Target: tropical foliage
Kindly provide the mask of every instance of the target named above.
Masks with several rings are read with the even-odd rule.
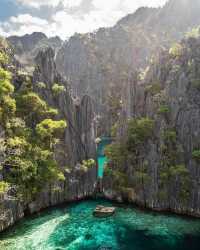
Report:
[[[54,155],[54,147],[59,141],[59,139],[63,134],[67,125],[65,120],[54,120],[53,118],[57,116],[58,112],[57,110],[50,107],[48,105],[38,94],[33,91],[30,79],[23,83],[23,88],[15,92],[14,86],[12,83],[12,74],[5,67],[8,59],[5,53],[1,50],[0,55],[0,124],[3,128],[5,132],[5,139],[2,143],[3,147],[0,148],[5,152],[3,160],[0,163],[1,166],[0,173],[3,177],[3,181],[0,182],[0,192],[5,192],[10,186],[14,186],[16,188],[18,196],[27,201],[32,200],[34,197],[45,185],[53,183],[55,181],[64,181],[65,177],[59,168]],[[40,87],[44,88],[44,84],[40,84]]]

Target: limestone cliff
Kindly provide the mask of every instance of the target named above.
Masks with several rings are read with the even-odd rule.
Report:
[[[149,63],[152,56],[156,56],[164,47],[169,48],[172,43],[183,38],[186,32],[192,28],[200,24],[199,12],[200,10],[200,4],[198,0],[191,1],[189,0],[169,0],[163,8],[139,8],[136,12],[125,17],[121,20],[112,28],[100,28],[96,33],[82,34],[76,34],[63,44],[56,57],[57,68],[61,74],[66,76],[69,80],[74,94],[80,96],[87,94],[94,98],[97,104],[96,112],[103,118],[102,127],[106,127],[104,121],[110,121],[106,118],[108,107],[108,99],[111,94],[113,87],[119,93],[123,92],[123,89],[130,80],[135,70],[144,69]],[[109,132],[105,129],[104,134]]]
[[[118,124],[118,131],[115,143],[120,143],[122,147],[119,153],[124,154],[124,139],[129,145],[126,154],[126,160],[121,164],[113,166],[114,170],[120,171],[113,173],[116,178],[105,177],[105,192],[106,196],[117,199],[127,199],[130,201],[155,210],[166,210],[200,217],[200,198],[199,193],[200,189],[199,182],[200,175],[199,168],[199,149],[200,143],[199,139],[200,135],[199,122],[200,118],[199,81],[200,77],[199,66],[199,56],[200,38],[189,37],[169,50],[164,50],[157,59],[149,68],[144,79],[138,79],[130,83],[125,94],[122,116]],[[139,137],[138,131],[142,128],[143,134],[147,132],[151,120],[154,124],[152,134],[141,143],[144,138]],[[124,188],[116,190],[116,182],[121,179]],[[148,122],[144,123],[144,120],[148,118]]]
[[[53,37],[49,38],[44,34],[40,32],[34,32],[34,33],[25,35],[20,37],[21,36],[11,36],[7,39],[11,45],[13,47],[15,56],[18,61],[25,66],[27,70],[32,71],[33,69],[34,58],[35,58],[38,52],[42,49],[50,47],[56,51],[62,46],[62,40],[58,37]]]
[[[56,61],[58,69],[62,74],[70,78],[75,90],[80,94],[87,92],[97,95],[98,92],[100,98],[104,98],[100,90],[107,85],[112,83],[119,84],[120,79],[119,74],[125,73],[129,75],[133,69],[138,69],[148,64],[150,57],[158,51],[164,46],[169,46],[173,41],[178,40],[189,30],[200,23],[199,14],[200,5],[198,0],[192,2],[188,0],[184,1],[180,0],[171,0],[162,8],[155,9],[153,8],[139,8],[136,12],[125,17],[117,23],[114,27],[106,29],[103,28],[94,33],[82,35],[77,34],[64,43],[57,55]]]
[[[54,150],[56,159],[66,178],[65,182],[59,182],[52,184],[47,184],[45,188],[39,193],[35,199],[30,202],[25,201],[21,202],[16,196],[16,192],[15,188],[10,187],[7,193],[1,195],[0,220],[0,229],[1,231],[13,224],[27,213],[37,212],[44,208],[65,202],[77,200],[92,196],[94,191],[96,180],[96,166],[88,170],[82,168],[81,164],[83,160],[91,158],[96,159],[96,147],[95,143],[96,133],[93,106],[93,102],[89,96],[85,96],[80,100],[75,100],[71,97],[69,87],[66,81],[58,74],[54,60],[54,52],[50,47],[39,52],[35,59],[36,67],[31,80],[33,86],[33,90],[41,96],[50,106],[55,108],[59,111],[57,117],[59,119],[63,119],[67,120],[68,126],[65,131],[64,136]],[[16,87],[16,91],[23,88],[23,83],[27,80],[27,75],[22,72],[22,75],[13,77],[14,83]],[[58,93],[53,91],[53,86],[56,84],[63,87],[63,91]],[[0,158],[2,163],[5,152],[1,150]],[[1,128],[1,139],[3,139],[4,132]],[[11,66],[14,69],[13,74],[15,74],[15,66]]]
[[[77,34],[64,43],[57,37],[49,39],[42,33],[35,33],[21,37],[10,37],[9,40],[15,50],[15,55],[12,59],[13,63],[7,67],[13,72],[13,82],[17,91],[22,88],[27,75],[17,76],[17,71],[27,71],[33,85],[33,89],[52,107],[58,109],[57,118],[67,120],[68,124],[63,137],[54,150],[55,157],[60,167],[65,172],[66,182],[47,185],[38,195],[36,199],[26,203],[20,202],[15,196],[15,187],[11,189],[1,197],[1,205],[0,230],[3,230],[28,213],[36,212],[43,208],[60,203],[88,197],[93,193],[96,180],[96,168],[86,171],[81,165],[82,160],[96,157],[95,141],[96,135],[110,135],[111,126],[116,123],[114,144],[117,144],[116,164],[111,163],[111,171],[107,173],[104,182],[105,196],[113,199],[126,200],[157,210],[168,210],[200,217],[200,173],[199,169],[200,155],[200,128],[199,124],[200,116],[200,106],[199,92],[200,86],[199,57],[200,39],[196,35],[177,44],[168,51],[172,43],[184,37],[186,32],[200,24],[200,0],[177,0],[171,0],[162,8],[142,8],[122,19],[112,28],[101,28],[97,32],[83,35]],[[1,143],[0,154],[0,163],[4,158],[6,153]],[[5,139],[4,129],[0,127],[0,139]],[[0,181],[4,178],[0,171]]]

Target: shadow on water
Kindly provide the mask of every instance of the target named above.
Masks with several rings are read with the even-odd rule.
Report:
[[[195,220],[173,215],[163,214],[140,210],[129,206],[118,206],[118,204],[103,200],[91,200],[72,204],[44,211],[39,216],[32,216],[23,220],[11,229],[1,235],[0,242],[1,249],[10,250],[54,250],[58,249],[77,250],[110,249],[115,250],[187,250],[195,250],[199,249],[200,241],[200,220]],[[92,213],[97,204],[117,206],[116,214],[112,217],[106,218],[97,218],[93,217]]]

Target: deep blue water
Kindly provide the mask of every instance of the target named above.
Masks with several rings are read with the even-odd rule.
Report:
[[[200,250],[200,219],[191,219],[170,215],[166,215],[144,211],[129,207],[118,207],[114,216],[109,218],[101,219],[93,217],[92,212],[97,204],[110,205],[114,205],[106,201],[84,201],[82,202],[44,211],[40,215],[27,218],[23,220],[11,229],[0,235],[0,249],[5,250],[93,250],[97,249],[128,250],[193,250]]]

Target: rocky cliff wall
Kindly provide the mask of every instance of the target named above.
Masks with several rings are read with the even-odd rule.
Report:
[[[55,152],[55,157],[60,167],[64,172],[66,180],[62,183],[47,185],[42,192],[38,194],[34,201],[30,203],[21,202],[15,197],[15,193],[12,192],[12,188],[5,194],[1,196],[0,219],[0,231],[4,230],[8,227],[12,225],[18,220],[22,218],[25,214],[38,212],[42,209],[62,203],[84,199],[93,195],[96,183],[96,178],[97,174],[96,167],[87,170],[82,168],[81,164],[83,160],[91,158],[96,159],[96,147],[95,143],[96,133],[96,126],[94,118],[93,101],[89,96],[85,96],[80,100],[74,100],[70,95],[69,87],[66,81],[58,74],[54,60],[54,51],[50,48],[40,51],[35,60],[37,66],[36,67],[32,79],[34,91],[38,93],[51,107],[56,108],[59,112],[57,118],[66,120],[68,124],[64,136],[54,150]],[[65,87],[63,91],[55,94],[53,91],[53,87],[55,83]],[[38,83],[43,83],[44,88],[40,88]],[[18,88],[20,89],[20,81],[16,82]],[[3,157],[3,153],[2,151],[1,157]]]
[[[128,119],[135,119],[148,118],[154,121],[155,125],[152,137],[146,140],[143,146],[137,151],[138,155],[130,154],[128,160],[119,167],[113,166],[114,169],[125,175],[126,181],[126,188],[120,190],[116,188],[113,177],[105,177],[105,196],[112,199],[125,200],[156,210],[168,211],[200,217],[200,171],[199,167],[200,127],[200,101],[199,88],[200,78],[199,63],[200,53],[199,55],[200,42],[200,38],[190,38],[180,43],[180,50],[178,54],[166,51],[162,52],[156,63],[152,64],[144,80],[130,83],[125,95],[122,115],[122,118],[119,123],[117,142],[123,141],[127,134],[127,129]],[[139,182],[135,179],[139,177]]]
[[[171,44],[183,38],[186,32],[199,25],[200,21],[199,17],[200,5],[198,0],[191,1],[189,0],[170,0],[161,8],[139,8],[136,12],[125,17],[121,20],[112,28],[103,28],[94,33],[84,34],[76,34],[63,44],[56,56],[56,64],[59,72],[63,75],[67,76],[71,84],[73,93],[78,96],[82,96],[86,94],[92,97],[96,103],[96,113],[102,117],[101,127],[106,128],[108,124],[105,124],[105,120],[109,122],[108,115],[108,108],[107,99],[109,98],[111,90],[114,87],[118,93],[123,92],[123,90],[132,77],[132,74],[137,70],[144,69],[149,63],[152,56],[156,56],[163,47],[169,48]],[[103,133],[109,133],[106,129]]]

